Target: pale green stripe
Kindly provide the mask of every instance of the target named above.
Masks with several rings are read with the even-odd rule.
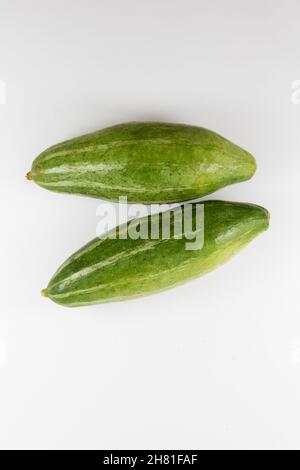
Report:
[[[130,258],[130,257],[145,251],[152,250],[156,245],[160,243],[160,239],[156,241],[152,241],[137,248],[119,253],[105,260],[90,266],[82,269],[75,273],[51,285],[51,289],[52,288],[57,285],[61,284],[63,289],[64,288],[81,278],[101,269],[102,268],[114,264],[119,261],[121,261],[126,258]]]
[[[82,289],[75,291],[73,291],[66,293],[50,295],[51,298],[56,299],[60,299],[69,297],[74,295],[83,294],[94,292],[106,288],[116,287],[128,282],[127,280],[114,283],[114,282],[109,283],[98,286],[91,287],[86,289]],[[137,277],[131,280],[138,282],[143,282],[144,280],[155,279],[164,275],[165,274],[170,274],[173,272],[179,272],[184,269],[186,265],[190,264],[192,258],[185,261],[181,264],[173,268],[169,269],[150,275],[143,277]],[[176,280],[173,285],[175,285],[178,281]],[[99,304],[99,300],[94,302]],[[123,296],[124,300],[127,296]],[[82,305],[81,301],[78,305]],[[115,297],[109,297],[112,299]],[[170,288],[172,285],[170,283]]]
[[[61,165],[50,168],[44,169],[39,172],[43,175],[47,174],[60,173],[58,174],[72,173],[76,172],[77,173],[93,172],[95,171],[108,172],[114,170],[120,170],[126,168],[126,165],[106,163],[92,164],[87,164],[80,163],[72,165]]]

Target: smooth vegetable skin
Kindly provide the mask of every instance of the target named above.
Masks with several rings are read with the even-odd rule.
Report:
[[[147,203],[179,202],[189,200],[206,195],[225,186],[250,179],[256,170],[256,163],[254,157],[241,148],[215,133],[203,128],[179,124],[148,122],[134,122],[115,126],[61,143],[48,149],[38,156],[33,163],[31,172],[27,174],[28,179],[32,179],[39,185],[50,190],[118,201],[119,196],[127,196],[128,202]]]
[[[268,228],[269,222],[269,215],[266,209],[255,205],[217,201],[205,201],[204,206],[204,243],[202,249],[191,251],[186,249],[186,238],[176,239],[172,236],[168,239],[163,239],[161,232],[158,239],[109,239],[96,239],[92,241],[68,259],[55,274],[43,294],[59,304],[71,307],[111,301],[122,300],[153,293],[170,288],[202,275],[212,270],[229,259],[259,234]],[[128,223],[118,228],[117,235],[128,233]],[[173,224],[176,219],[176,211],[182,211],[182,206],[174,211],[170,211],[170,219]],[[141,228],[144,224],[150,228],[150,217],[139,219]],[[192,205],[194,219],[198,204]],[[155,219],[161,221],[161,214]]]

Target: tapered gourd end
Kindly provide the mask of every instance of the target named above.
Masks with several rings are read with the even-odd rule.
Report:
[[[46,289],[42,289],[41,291],[41,295],[44,297],[48,297],[48,290]]]
[[[262,207],[259,207],[261,210],[263,214],[265,222],[266,228],[267,229],[269,228],[270,222],[270,216],[271,218],[270,212],[266,209]]]
[[[32,175],[30,171],[26,174],[26,179],[28,180],[32,180]]]

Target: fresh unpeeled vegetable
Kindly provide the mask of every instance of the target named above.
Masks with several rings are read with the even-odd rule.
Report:
[[[182,238],[175,238],[174,231],[170,230],[170,238],[164,239],[160,230],[157,239],[131,239],[130,234],[130,222],[117,228],[114,238],[95,239],[82,248],[68,259],[55,273],[43,295],[60,304],[72,307],[118,300],[123,300],[154,293],[176,286],[211,271],[228,260],[253,239],[269,227],[269,215],[267,210],[257,205],[219,201],[205,201],[204,206],[204,226],[198,227],[195,221],[200,203],[192,203],[192,218],[195,234],[204,228],[204,243],[201,249],[187,249],[187,242],[192,243],[188,233],[184,232],[184,223]],[[152,223],[160,225],[162,214],[139,219],[136,226],[141,230],[146,227],[149,231]],[[181,206],[169,213],[172,228],[180,218],[176,217],[179,210],[183,214]]]
[[[147,204],[154,203],[182,202],[206,195],[228,185],[250,179],[256,170],[256,163],[254,157],[246,151],[212,131],[199,127],[179,124],[152,122],[132,122],[111,127],[58,144],[44,151],[34,160],[31,171],[27,174],[27,178],[31,179],[44,188],[54,191],[81,195],[116,201],[121,196],[126,196],[128,201]]]

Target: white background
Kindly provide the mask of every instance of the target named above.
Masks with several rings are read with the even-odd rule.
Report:
[[[196,449],[225,448],[300,448],[300,362],[299,237],[300,105],[291,87],[300,77],[300,4],[298,0],[150,0],[0,0],[0,80],[6,84],[6,102],[0,105],[1,206],[0,325],[0,448]],[[40,296],[40,291],[64,259],[96,235],[98,200],[50,193],[23,178],[36,155],[53,143],[128,120],[163,120],[201,125],[213,129],[255,154],[259,169],[251,181],[223,189],[210,198],[258,203],[271,211],[271,227],[228,264],[205,277],[177,289],[138,300],[77,309],[65,309]]]

